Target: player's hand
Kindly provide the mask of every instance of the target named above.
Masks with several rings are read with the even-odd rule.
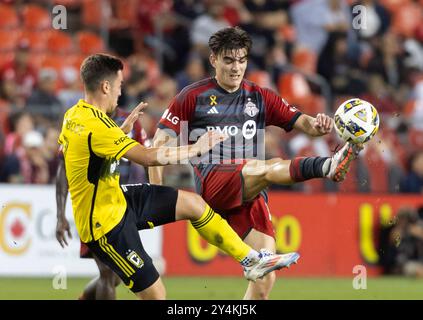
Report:
[[[318,131],[321,135],[327,134],[331,132],[333,128],[334,124],[334,122],[332,118],[322,113],[319,113],[315,118],[313,124],[314,129]]]
[[[56,229],[56,238],[59,243],[62,247],[63,248],[68,245],[65,234],[67,233],[69,239],[72,239],[72,235],[70,231],[70,226],[68,220],[65,218],[59,218],[57,222]]]
[[[139,119],[144,112],[142,111],[147,107],[148,103],[140,102],[132,111],[129,116],[128,116],[120,127],[125,134],[128,134],[133,128],[134,123]]]
[[[208,131],[199,138],[195,144],[196,148],[196,156],[200,156],[210,150],[216,145],[227,139],[229,136],[226,134],[213,131]]]

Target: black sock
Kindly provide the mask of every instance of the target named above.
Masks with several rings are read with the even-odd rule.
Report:
[[[329,158],[327,157],[298,157],[300,158],[295,158],[291,161],[290,168],[290,173],[291,177],[295,182],[299,182],[315,178],[321,178],[326,176],[327,172],[323,172],[323,167],[325,163]]]

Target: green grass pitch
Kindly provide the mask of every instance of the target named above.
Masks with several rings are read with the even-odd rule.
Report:
[[[371,278],[367,279],[367,289],[355,290],[352,285],[352,278],[285,278],[279,277],[275,285],[270,298],[274,300],[305,300],[309,299],[324,300],[338,300],[409,299],[414,300],[423,298],[423,280],[406,278],[392,277]],[[183,300],[233,300],[242,299],[247,283],[243,278],[237,277],[163,277],[166,288],[168,299]],[[80,294],[85,285],[90,280],[87,278],[67,278],[67,290],[54,290],[52,284],[52,279],[42,278],[0,278],[0,300],[8,299],[13,300],[39,299],[46,300],[75,300]],[[124,286],[120,285],[117,291],[117,299],[135,299],[134,295]]]

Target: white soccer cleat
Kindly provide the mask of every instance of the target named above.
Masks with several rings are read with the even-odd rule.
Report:
[[[260,249],[260,260],[255,263],[249,267],[244,267],[244,274],[245,278],[252,281],[256,281],[257,279],[262,278],[267,274],[275,270],[278,270],[286,267],[287,269],[292,263],[296,264],[300,256],[299,254],[295,252],[286,254],[275,254],[265,249]]]
[[[349,169],[350,163],[355,159],[356,159],[359,153],[363,148],[363,146],[358,144],[348,142],[332,156],[331,161],[329,172],[327,175],[327,177],[336,182],[340,182],[344,180],[347,173]]]

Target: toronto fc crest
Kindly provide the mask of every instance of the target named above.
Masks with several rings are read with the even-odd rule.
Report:
[[[251,117],[254,117],[259,111],[259,110],[253,102],[251,102],[251,98],[248,98],[248,101],[245,106],[244,113],[245,113]]]

